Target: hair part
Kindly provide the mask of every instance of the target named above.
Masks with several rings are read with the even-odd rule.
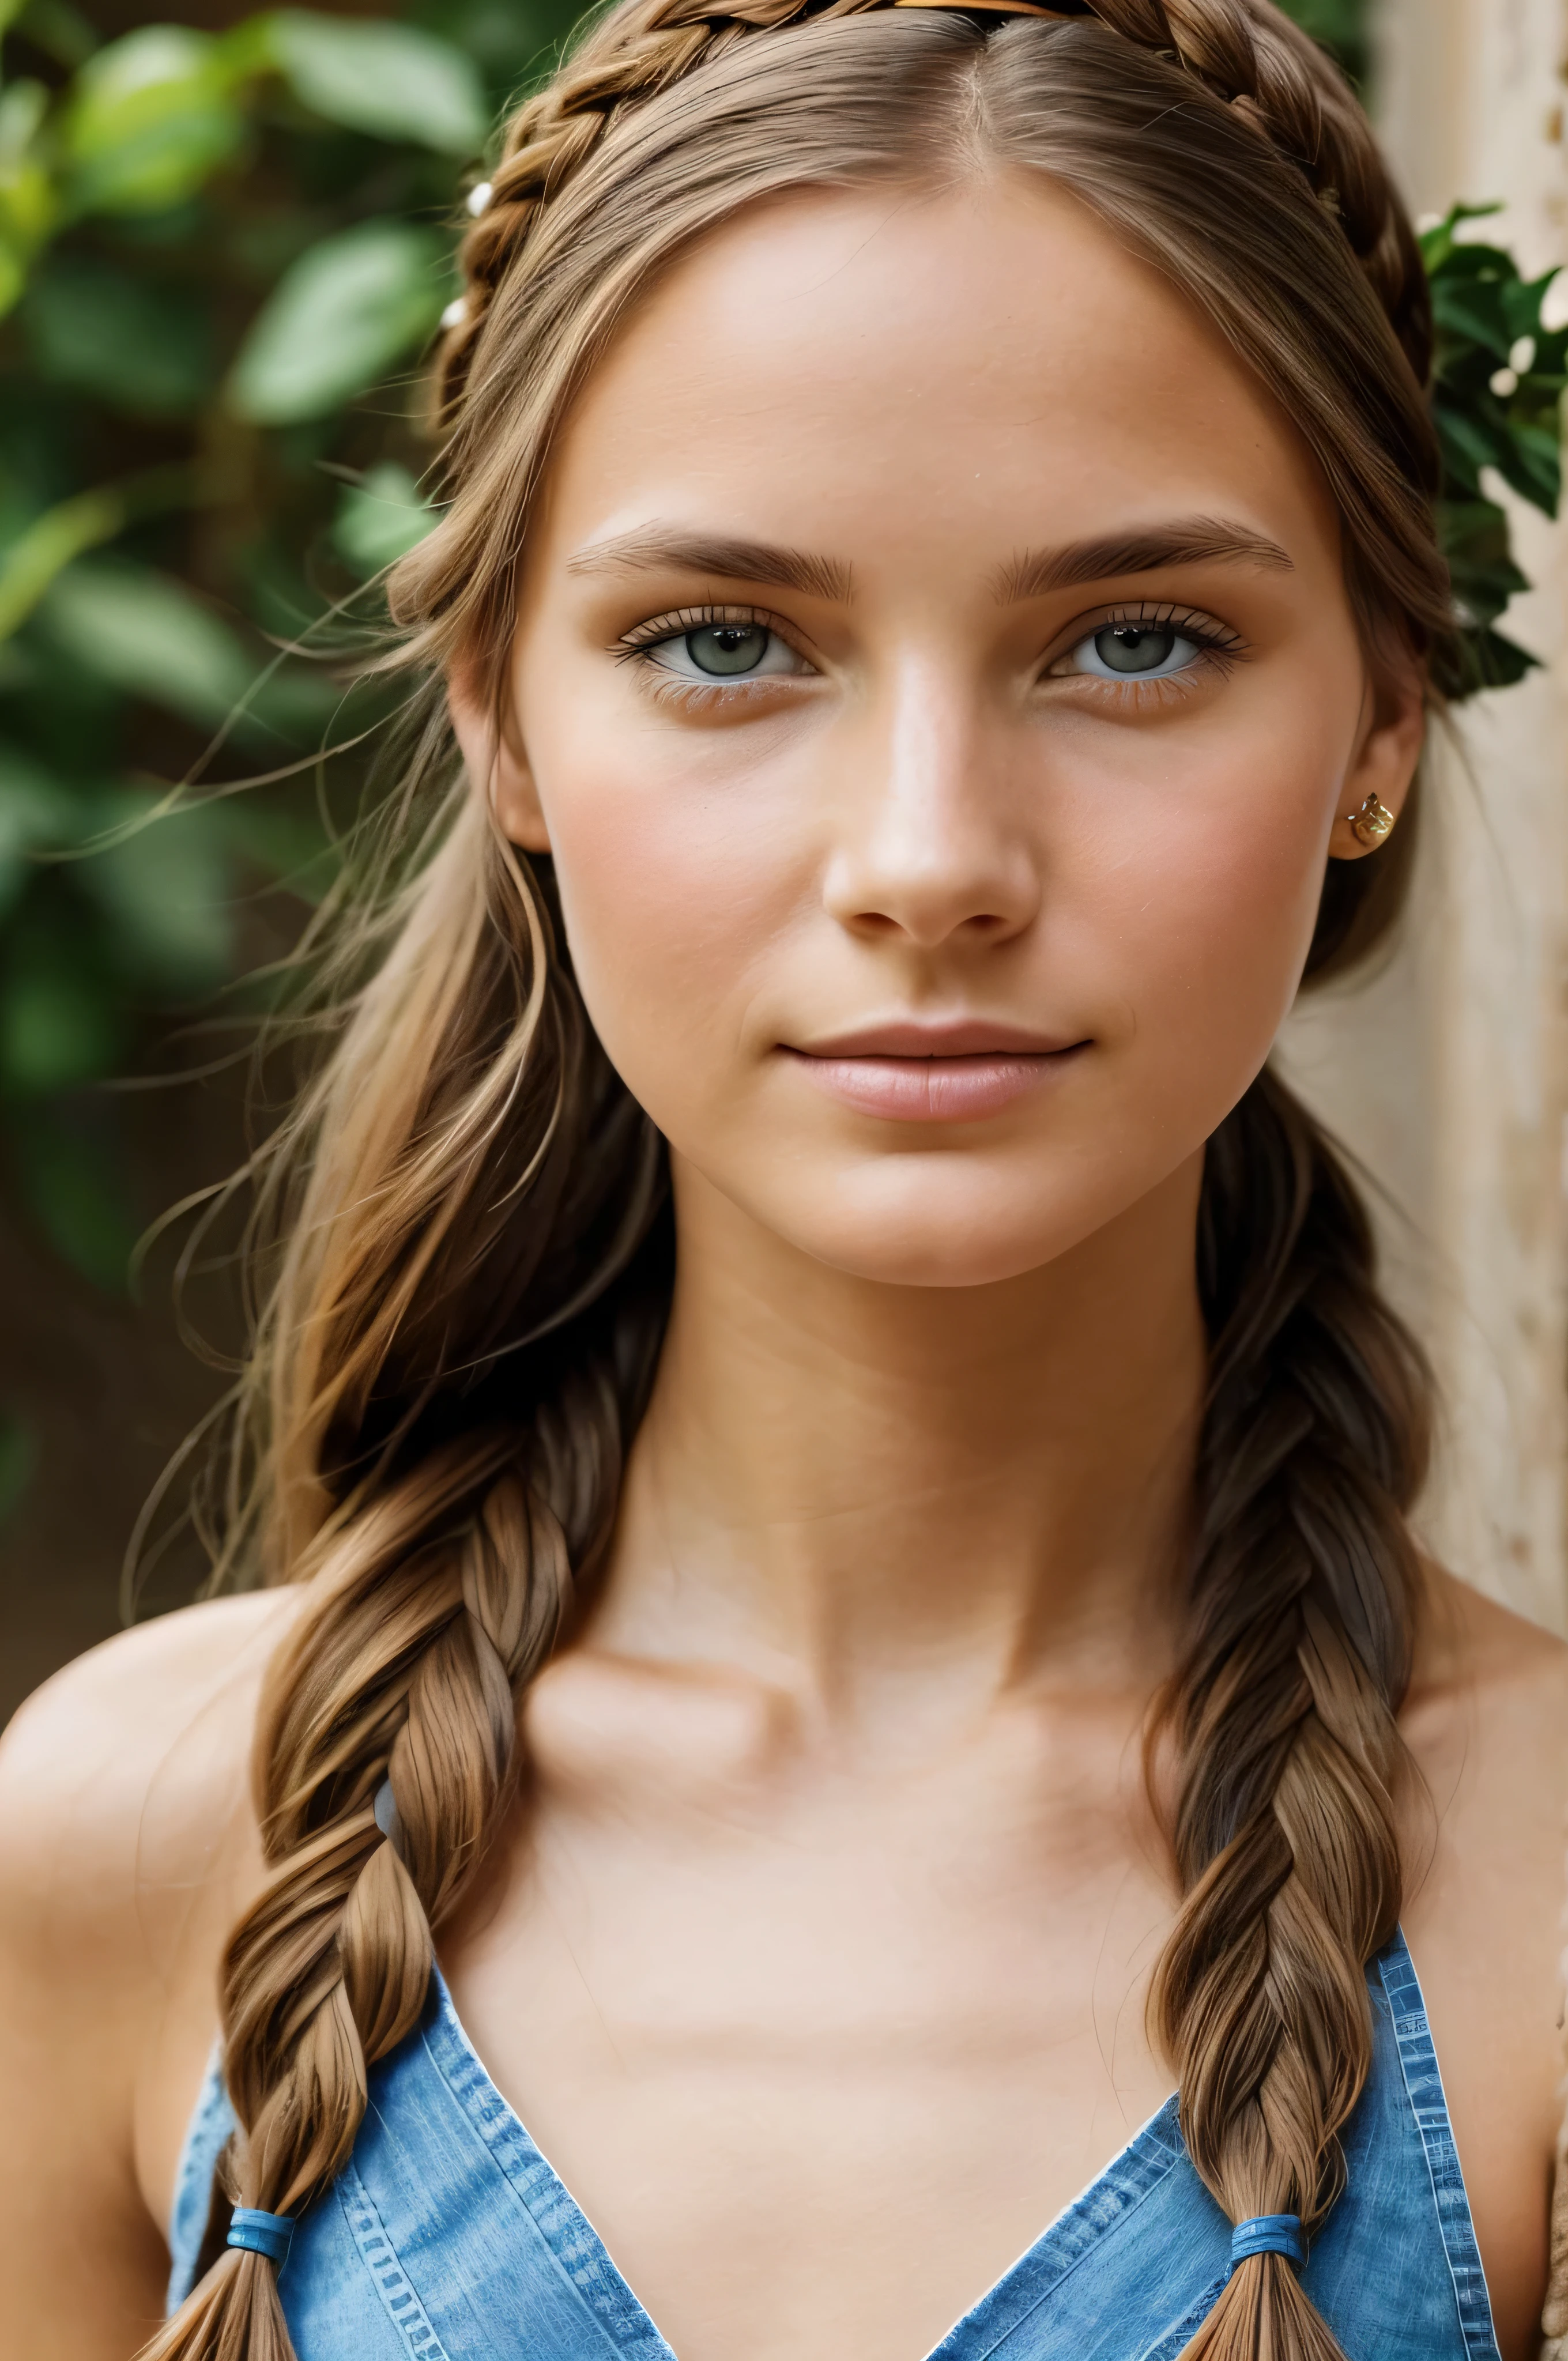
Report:
[[[674,1268],[663,1146],[597,1043],[560,938],[550,863],[516,855],[459,774],[439,715],[389,817],[379,855],[329,909],[331,1035],[321,1068],[252,1170],[261,1308],[234,1434],[229,1568],[307,1585],[307,1604],[270,1670],[255,1745],[255,1790],[269,1877],[229,1943],[222,1993],[237,2202],[287,2213],[310,2203],[351,2154],[372,2066],[418,2022],[438,1931],[474,1873],[516,1784],[519,1699],[593,1588],[664,1331]],[[1026,171],[1069,191],[1193,304],[1277,401],[1315,457],[1343,522],[1346,585],[1371,661],[1426,664],[1453,625],[1432,525],[1438,451],[1423,400],[1431,328],[1418,250],[1363,116],[1327,60],[1266,0],[1102,0],[1069,23],[795,0],[620,0],[508,125],[489,203],[465,240],[467,310],[437,364],[449,507],[390,580],[404,664],[433,675],[454,666],[499,700],[531,510],[575,396],[633,307],[691,246],[751,204],[795,190],[948,184],[979,171]],[[1340,2186],[1339,2140],[1372,2059],[1365,1966],[1397,1923],[1400,1874],[1392,1802],[1420,1583],[1405,1518],[1425,1466],[1428,1385],[1418,1353],[1377,1293],[1369,1224],[1343,1167],[1308,1114],[1266,1072],[1209,1144],[1197,1252],[1212,1367],[1198,1463],[1180,1660],[1154,1721],[1173,1765],[1172,1847],[1183,1900],[1155,1982],[1150,2024],[1179,2077],[1183,2133],[1195,2166],[1232,2219],[1285,2209],[1321,2223]],[[227,2251],[147,2352],[163,2361],[291,2361],[271,2266]],[[1242,2263],[1188,2351],[1209,2361],[1320,2361],[1338,2349],[1288,2264],[1268,2255]],[[1331,868],[1308,973],[1335,972],[1386,935],[1409,877],[1402,851]],[[396,1802],[395,1839],[373,1808],[383,1780]]]

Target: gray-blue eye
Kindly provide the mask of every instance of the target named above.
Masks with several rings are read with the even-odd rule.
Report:
[[[765,654],[770,633],[757,625],[716,625],[685,634],[684,645],[697,669],[718,675],[734,675],[756,671]]]
[[[1120,622],[1105,625],[1079,643],[1070,653],[1065,669],[1073,673],[1116,680],[1168,677],[1187,668],[1201,652],[1201,644],[1168,623]]]
[[[760,622],[718,622],[704,625],[648,645],[643,653],[659,667],[688,680],[715,681],[806,673],[812,669],[779,634]]]

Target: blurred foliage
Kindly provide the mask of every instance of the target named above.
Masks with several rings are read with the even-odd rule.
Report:
[[[1369,84],[1371,65],[1367,0],[1280,0],[1288,14],[1335,57],[1359,89],[1365,92]]]
[[[370,579],[427,530],[416,372],[453,285],[452,225],[492,123],[548,61],[575,14],[571,0],[408,0],[381,15],[272,9],[233,23],[155,23],[115,34],[74,0],[0,0],[0,1136],[14,1192],[63,1260],[104,1289],[122,1288],[139,1218],[111,1081],[147,1070],[171,1027],[289,941],[324,854],[310,754],[372,719],[361,701],[346,719],[331,670],[290,651],[334,601]],[[1484,631],[1478,677],[1513,679],[1530,660],[1489,628],[1520,579],[1508,554],[1506,519],[1480,485],[1487,465],[1539,506],[1554,507],[1564,336],[1541,327],[1541,282],[1523,283],[1506,254],[1458,240],[1461,212],[1427,239],[1442,335],[1439,413],[1453,499],[1444,521],[1462,597]],[[1363,0],[1293,0],[1292,12],[1362,80],[1368,61]],[[27,1477],[31,1446],[14,1413],[0,1412],[0,1515]],[[305,763],[304,780],[225,796],[224,784]],[[187,0],[187,16],[218,18],[222,0]]]
[[[1489,217],[1500,208],[1459,204],[1420,234],[1423,257],[1431,286],[1437,345],[1433,409],[1442,451],[1444,490],[1439,521],[1456,598],[1467,624],[1459,670],[1444,686],[1456,697],[1516,682],[1538,661],[1493,627],[1515,593],[1530,587],[1512,555],[1507,513],[1484,488],[1481,472],[1490,467],[1513,491],[1550,518],[1557,515],[1562,481],[1562,401],[1568,380],[1568,327],[1548,328],[1541,314],[1557,271],[1527,281],[1507,250],[1459,235],[1465,223]]]
[[[122,1288],[139,1220],[111,1082],[147,1068],[171,1027],[290,939],[324,846],[313,779],[224,796],[225,782],[289,768],[373,717],[357,708],[347,725],[332,670],[287,650],[327,609],[406,549],[427,528],[415,374],[453,283],[451,231],[466,178],[500,109],[545,61],[571,18],[562,0],[414,0],[393,19],[280,8],[223,26],[149,24],[111,38],[68,0],[0,3],[0,1129],[13,1191],[64,1260],[104,1288]],[[0,1506],[26,1477],[27,1437],[0,1422]]]

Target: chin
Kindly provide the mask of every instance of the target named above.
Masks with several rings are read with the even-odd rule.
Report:
[[[922,1159],[897,1159],[895,1166],[804,1177],[788,1204],[751,1202],[751,1213],[811,1258],[850,1276],[895,1288],[977,1289],[1005,1283],[1056,1259],[1103,1224],[1104,1202],[1055,1202],[1048,1179],[1037,1172],[1003,1176],[953,1170],[956,1159],[941,1159],[948,1169],[934,1174]]]

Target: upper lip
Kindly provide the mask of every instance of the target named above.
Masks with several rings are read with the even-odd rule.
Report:
[[[1014,1025],[983,1018],[946,1019],[904,1019],[870,1025],[820,1038],[782,1045],[811,1057],[932,1059],[1003,1055],[1051,1055],[1079,1046],[1084,1036],[1047,1035]]]

